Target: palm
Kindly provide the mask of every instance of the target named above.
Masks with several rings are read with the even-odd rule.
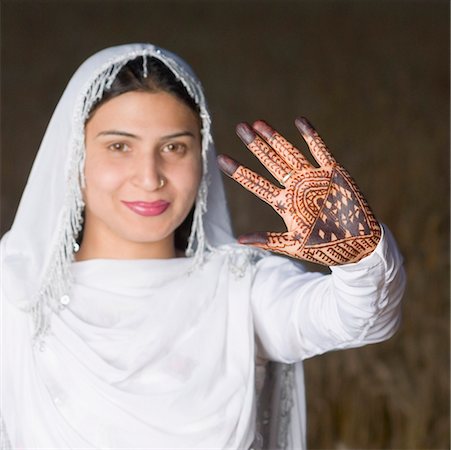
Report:
[[[350,176],[334,159],[317,133],[305,119],[297,119],[296,123],[320,167],[314,168],[299,151],[264,122],[260,121],[256,122],[253,129],[246,124],[238,125],[237,132],[250,149],[284,187],[279,187],[247,168],[224,156],[219,157],[220,167],[230,176],[270,205],[278,212],[285,222],[287,229],[286,233],[264,232],[253,233],[240,238],[240,242],[253,245],[276,252],[326,265],[335,265],[356,262],[374,250],[380,237],[380,228],[363,196]]]

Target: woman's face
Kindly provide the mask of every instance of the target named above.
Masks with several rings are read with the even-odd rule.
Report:
[[[98,257],[165,257],[169,248],[174,253],[173,240],[174,231],[184,220],[194,203],[201,177],[201,142],[199,118],[188,106],[173,95],[165,92],[150,93],[138,92],[128,92],[106,102],[95,111],[85,127],[86,151],[84,200],[86,204],[84,236],[81,251],[89,245],[91,249],[97,248]],[[154,254],[161,246],[165,251],[164,255]]]

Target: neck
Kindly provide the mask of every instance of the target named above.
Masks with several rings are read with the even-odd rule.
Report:
[[[174,245],[174,240],[172,234],[162,240],[155,242],[134,242],[125,240],[115,239],[105,235],[99,238],[85,230],[79,251],[75,255],[75,260],[80,261],[92,259],[167,259],[177,257]]]

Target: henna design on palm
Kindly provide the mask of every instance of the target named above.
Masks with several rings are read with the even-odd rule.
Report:
[[[240,243],[253,245],[268,250],[328,266],[356,262],[371,253],[376,247],[381,235],[381,229],[364,197],[354,181],[344,168],[336,162],[323,141],[311,124],[304,118],[298,118],[295,122],[319,167],[312,166],[302,153],[264,121],[256,121],[252,127],[245,123],[237,125],[237,134],[257,158],[261,161],[282,187],[278,187],[263,177],[225,155],[219,155],[218,160],[219,166],[225,173],[274,208],[284,220],[287,229],[285,233],[267,232],[256,232],[239,237]]]

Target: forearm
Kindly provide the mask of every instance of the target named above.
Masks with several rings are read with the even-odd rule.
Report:
[[[389,231],[385,227],[383,238],[373,253],[357,263],[332,268],[332,274],[323,280],[318,280],[304,296],[298,305],[300,336],[304,352],[303,358],[335,349],[349,348],[382,341],[391,337],[399,327],[401,316],[401,300],[405,285],[405,275],[402,265],[402,258]]]
[[[271,258],[261,261],[254,289],[254,315],[256,331],[262,346],[262,355],[270,359],[285,362],[294,362],[332,350],[355,347],[387,339],[396,331],[400,321],[400,304],[405,284],[405,277],[402,265],[402,259],[389,232],[385,229],[384,235],[374,252],[359,262],[333,268],[331,275],[323,275],[316,273],[306,273],[301,267],[281,258]]]

